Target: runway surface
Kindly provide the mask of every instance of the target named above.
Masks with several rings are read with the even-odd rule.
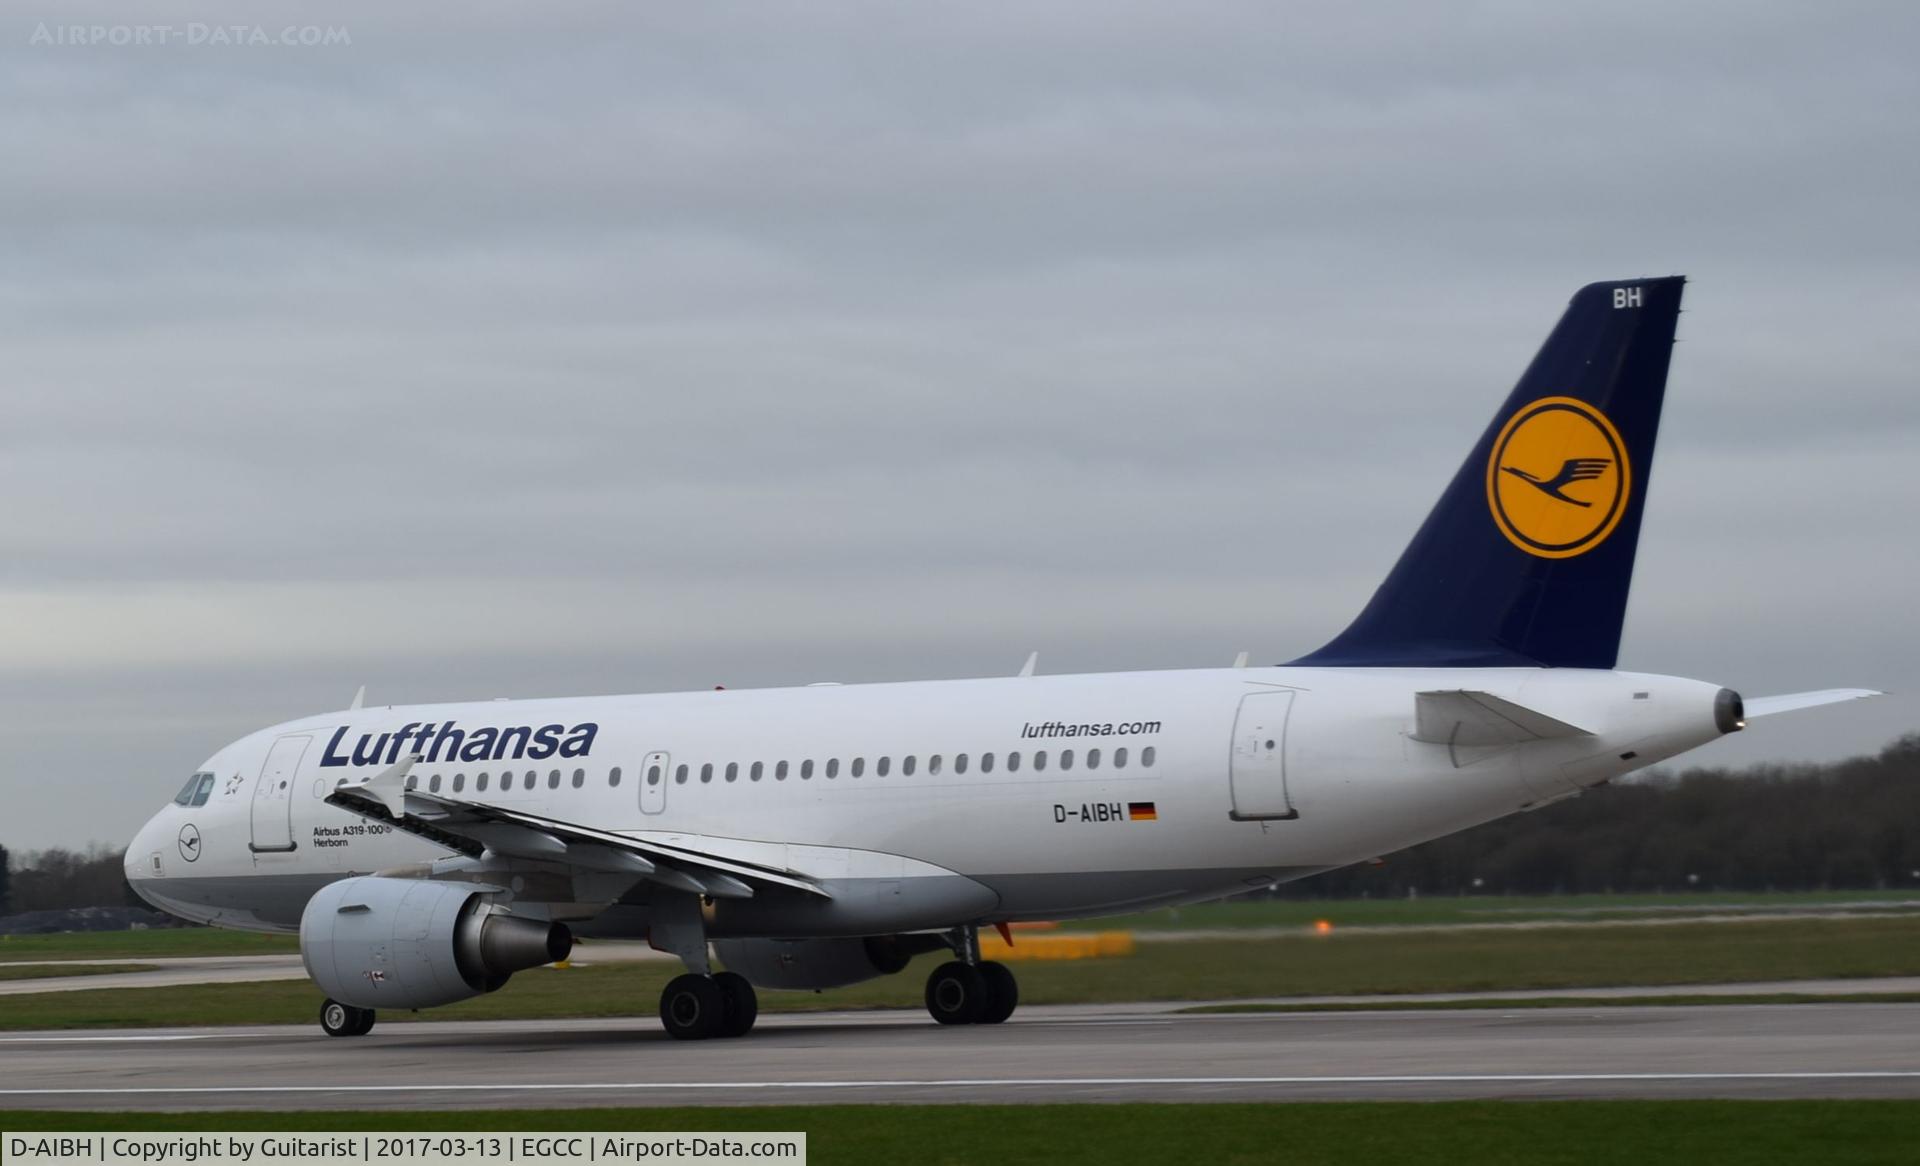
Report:
[[[353,1108],[466,1108],[882,1102],[1180,1101],[1489,1098],[1728,1098],[1920,1097],[1920,1004],[1621,1007],[1566,1009],[1186,1015],[1161,1004],[1029,1007],[1003,1026],[941,1028],[919,1013],[879,1012],[765,1016],[749,1038],[688,1043],[669,1040],[650,1015],[612,1022],[383,1022],[366,1038],[333,1039],[309,1027],[23,1033],[0,1036],[0,1107],[102,1109]]]

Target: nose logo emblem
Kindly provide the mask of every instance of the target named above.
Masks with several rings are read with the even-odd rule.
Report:
[[[201,852],[201,836],[196,826],[189,823],[182,827],[178,836],[178,849],[183,859],[188,862],[196,861]]]

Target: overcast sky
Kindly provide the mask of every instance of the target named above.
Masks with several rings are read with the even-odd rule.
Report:
[[[1579,284],[1642,274],[1690,275],[1621,666],[1707,678],[1753,695],[1846,684],[1920,694],[1920,464],[1920,9],[1912,5],[1142,4],[469,4],[429,13],[353,4],[94,3],[12,4],[0,19],[0,393],[0,764],[7,792],[0,845],[120,844],[220,744],[270,722],[344,706],[361,682],[376,702],[1009,674],[1036,648],[1047,672],[1284,661],[1320,645],[1364,603]],[[1695,754],[1704,764],[1846,756],[1920,727],[1920,699],[1903,696],[1775,720]],[[215,44],[214,26],[305,27],[320,19],[348,44]],[[173,27],[165,44],[75,43],[73,25]]]

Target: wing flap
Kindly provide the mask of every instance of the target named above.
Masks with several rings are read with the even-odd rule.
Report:
[[[698,835],[677,835],[674,844],[661,843],[487,803],[404,789],[405,762],[361,784],[337,788],[325,801],[475,858],[487,850],[513,857],[568,864],[592,871],[625,873],[687,891],[722,898],[750,898],[757,887],[781,887],[827,897],[827,892],[813,879],[800,872],[722,855],[724,840],[714,839],[710,850]]]

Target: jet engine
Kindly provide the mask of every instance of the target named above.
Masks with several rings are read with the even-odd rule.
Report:
[[[499,989],[514,972],[565,959],[573,943],[566,925],[517,917],[491,910],[485,893],[461,884],[369,876],[349,878],[327,885],[308,902],[301,919],[300,947],[309,977],[333,1000],[356,1007],[416,1009],[447,1004]]]
[[[783,939],[716,939],[711,944],[724,966],[760,988],[814,990],[842,987],[902,971],[915,955],[947,947],[941,936],[930,934],[904,934],[859,938]]]

